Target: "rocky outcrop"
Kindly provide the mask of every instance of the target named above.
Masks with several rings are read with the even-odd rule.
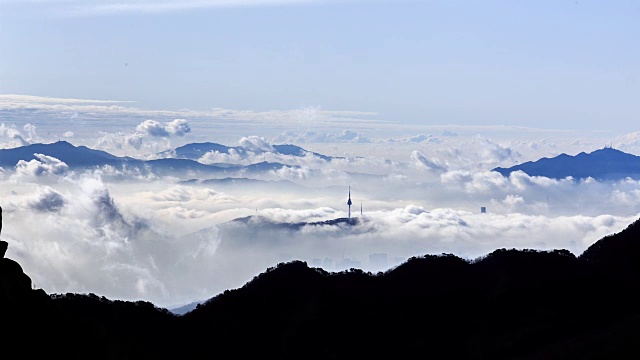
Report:
[[[168,343],[174,324],[175,317],[167,311],[161,311],[149,303],[139,302],[110,301],[93,295],[79,295],[75,294],[59,295],[54,299],[41,289],[34,289],[30,277],[25,274],[21,266],[15,261],[4,256],[8,243],[0,240],[0,333],[0,359],[20,357],[62,359],[144,359],[177,358],[166,351],[166,347],[156,343]]]
[[[5,258],[1,258],[0,261],[0,298],[2,302],[16,302],[23,299],[31,293],[31,280],[23,271],[23,270],[19,264],[13,260]]]
[[[0,240],[0,258],[4,258],[4,256],[8,247],[8,243]]]
[[[46,296],[43,291],[33,291],[31,287],[32,281],[24,272],[21,266],[16,261],[4,257],[9,244],[5,241],[0,240],[0,304],[4,306],[15,307],[20,307],[29,302],[35,296],[40,298],[43,294]],[[2,210],[0,207],[0,232],[2,228]]]
[[[8,247],[8,243],[0,240],[0,258],[4,258],[4,256]],[[2,230],[2,209],[0,206],[0,234]]]

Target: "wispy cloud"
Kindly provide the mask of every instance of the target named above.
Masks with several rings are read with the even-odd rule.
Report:
[[[128,1],[116,0],[91,0],[87,1],[69,0],[33,0],[29,1],[7,0],[0,0],[0,4],[19,6],[37,6],[42,8],[47,7],[60,14],[75,16],[85,16],[106,15],[136,13],[162,13],[200,9],[250,7],[285,6],[337,2],[334,0],[184,0],[180,1],[172,0],[132,0]]]
[[[71,130],[77,143],[93,146],[96,134],[122,134],[118,138],[132,145],[138,145],[140,138],[132,131],[139,128],[138,134],[186,135],[193,130],[199,132],[215,132],[218,141],[229,140],[236,141],[240,138],[256,133],[276,135],[286,129],[296,130],[313,128],[323,132],[342,128],[347,124],[356,131],[378,127],[393,127],[393,123],[372,119],[377,113],[357,111],[338,111],[326,110],[316,107],[308,107],[299,109],[258,111],[215,108],[208,110],[183,109],[179,110],[153,110],[134,107],[131,101],[126,101],[71,99],[18,95],[0,95],[0,117],[5,125],[0,127],[0,144],[5,137],[11,140],[10,145],[1,147],[13,147],[28,144],[29,136],[19,131],[19,127],[28,122],[50,137],[49,141],[58,139]],[[186,132],[185,121],[188,121],[190,130]]]
[[[46,104],[103,104],[126,103],[132,103],[136,101],[110,100],[99,100],[83,99],[61,98],[47,97],[30,95],[8,94],[0,94],[0,104],[7,106],[19,104],[26,104],[30,103],[39,104],[37,103]]]
[[[0,117],[5,126],[0,127],[0,147],[14,147],[30,143],[28,133],[19,132],[26,122],[36,126],[43,141],[52,141],[69,136],[72,129],[74,143],[95,147],[95,136],[103,137],[105,133],[123,135],[115,137],[124,139],[131,145],[137,145],[140,139],[133,131],[140,124],[150,120],[163,123],[173,122],[177,119],[187,119],[192,131],[190,135],[200,141],[235,142],[240,138],[256,134],[272,139],[276,143],[344,145],[348,143],[361,147],[366,144],[383,147],[385,156],[391,156],[390,151],[398,153],[403,157],[418,149],[427,157],[436,157],[446,161],[460,156],[459,151],[453,149],[476,153],[481,148],[483,155],[493,155],[485,168],[496,165],[502,161],[510,161],[557,155],[561,152],[575,153],[600,147],[606,142],[599,140],[603,134],[507,126],[492,126],[458,125],[431,123],[425,124],[407,124],[391,119],[385,119],[383,114],[368,111],[350,110],[337,111],[314,106],[295,109],[264,110],[228,109],[215,107],[205,110],[183,109],[176,110],[158,109],[148,109],[136,107],[135,101],[115,100],[73,99],[8,94],[0,96]],[[571,144],[562,145],[558,137],[571,139]],[[436,148],[447,153],[439,154],[434,152]],[[2,137],[11,141],[2,145]],[[532,137],[546,137],[538,140],[532,141]],[[351,152],[342,146],[343,152]],[[576,137],[583,140],[576,142]]]

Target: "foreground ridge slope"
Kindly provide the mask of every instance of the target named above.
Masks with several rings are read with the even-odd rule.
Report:
[[[311,267],[301,261],[282,263],[268,269],[240,288],[226,291],[180,317],[146,302],[113,301],[93,294],[56,294],[49,296],[41,290],[32,289],[31,281],[15,261],[5,258],[0,259],[0,301],[3,313],[3,328],[11,330],[8,340],[18,340],[27,333],[31,340],[49,345],[34,350],[37,354],[56,357],[53,349],[69,358],[81,357],[100,349],[92,358],[136,359],[181,357],[186,358],[259,356],[265,358],[346,358],[369,356],[403,357],[418,354],[438,358],[505,359],[537,359],[598,358],[629,359],[638,357],[640,329],[638,266],[636,260],[640,227],[638,220],[621,232],[603,238],[578,257],[565,250],[546,251],[499,249],[478,259],[466,260],[450,254],[417,256],[394,268],[374,274],[355,269],[335,273]]]

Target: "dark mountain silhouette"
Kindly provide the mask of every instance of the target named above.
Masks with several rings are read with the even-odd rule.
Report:
[[[240,171],[244,173],[252,174],[281,169],[286,166],[295,168],[299,166],[292,166],[279,163],[262,162],[245,166],[230,164],[218,164],[206,165],[193,160],[181,158],[166,158],[151,160],[144,160],[127,157],[118,157],[103,151],[95,150],[82,146],[75,146],[65,141],[60,141],[50,144],[35,144],[9,149],[0,149],[0,167],[7,169],[13,169],[21,160],[26,161],[37,159],[35,153],[53,157],[67,164],[70,169],[88,169],[108,165],[120,169],[136,170],[143,174],[151,172],[157,175],[170,175],[191,173],[204,176],[209,175],[223,175]]]
[[[578,257],[565,250],[545,251],[500,249],[475,260],[466,260],[450,254],[417,256],[388,271],[373,274],[354,269],[333,273],[311,267],[300,261],[279,264],[268,269],[240,288],[226,291],[180,317],[146,302],[113,301],[93,294],[56,294],[48,297],[42,290],[32,290],[30,280],[14,260],[0,258],[0,302],[2,313],[3,352],[14,357],[32,355],[59,358],[151,359],[166,358],[263,358],[298,359],[399,358],[418,357],[444,359],[637,359],[639,354],[640,316],[640,283],[637,277],[640,264],[637,260],[640,235],[640,219],[621,232],[601,239]],[[38,346],[23,346],[25,340]]]
[[[160,152],[160,155],[167,156],[175,154],[175,157],[179,158],[195,160],[200,159],[205,153],[213,151],[225,154],[229,154],[231,150],[235,150],[239,154],[245,154],[245,149],[242,147],[231,147],[216,143],[207,142],[203,143],[192,143],[181,146],[172,150]]]
[[[562,154],[552,158],[543,158],[536,161],[530,161],[508,168],[503,168],[499,167],[492,170],[498,172],[507,177],[512,172],[520,170],[531,176],[541,176],[558,179],[562,179],[570,176],[576,179],[580,179],[591,177],[597,180],[618,180],[628,178],[640,179],[640,157],[617,150],[609,147],[606,147],[589,153],[582,152],[574,156]]]
[[[617,234],[607,236],[592,245],[580,255],[580,258],[591,263],[601,264],[609,267],[616,266],[633,267],[640,268],[640,262],[636,261],[636,254],[640,253],[640,221],[636,221],[630,225],[623,231]]]
[[[257,173],[271,171],[279,170],[283,168],[283,167],[300,168],[299,166],[295,165],[293,166],[280,163],[275,163],[263,161],[258,163],[253,164],[242,167],[248,172],[253,173]]]
[[[127,157],[118,157],[103,151],[95,150],[82,146],[75,146],[65,141],[59,141],[51,144],[35,144],[9,149],[0,149],[0,166],[7,168],[13,168],[20,160],[29,161],[36,159],[35,154],[42,154],[56,158],[64,162],[71,167],[92,167],[98,165],[105,165],[120,166],[123,162],[127,162],[133,165],[139,165],[142,161]]]
[[[273,145],[273,148],[280,154],[297,156],[302,157],[307,155],[305,154],[311,154],[322,159],[326,161],[331,161],[334,157],[324,155],[306,150],[298,146],[294,145],[286,144],[281,145]]]

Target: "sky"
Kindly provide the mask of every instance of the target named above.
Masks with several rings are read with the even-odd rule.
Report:
[[[268,0],[234,1],[214,0],[162,1],[72,0],[28,1],[0,0],[0,93],[65,98],[135,101],[140,108],[208,110],[214,108],[256,111],[291,110],[315,107],[326,110],[373,112],[386,121],[415,124],[500,125],[553,129],[631,132],[639,109],[635,94],[640,93],[640,51],[638,46],[640,5],[635,1],[481,1],[394,0],[326,1]]]
[[[159,174],[123,168],[74,169],[58,159],[41,154],[12,168],[0,168],[0,201],[4,219],[2,239],[10,243],[7,256],[18,261],[36,285],[49,293],[91,292],[114,299],[147,300],[168,308],[203,299],[241,285],[277,262],[298,259],[334,272],[359,263],[366,271],[382,271],[416,255],[450,253],[472,260],[499,248],[567,249],[578,255],[598,239],[621,230],[640,217],[640,181],[535,177],[518,171],[507,178],[491,170],[564,153],[573,155],[609,146],[640,156],[639,102],[640,4],[636,1],[427,1],[222,0],[150,1],[0,0],[0,149],[63,140],[118,155],[149,159],[171,156],[174,148],[197,141],[244,147],[247,152],[207,153],[197,160],[204,164],[253,164],[265,161],[287,164],[284,168],[255,173],[237,172],[231,177],[255,180],[250,185],[188,182],[184,180],[212,180],[190,173]],[[355,227],[306,226],[296,230],[274,224],[324,221],[347,216],[346,197],[350,185],[356,215],[364,220]],[[278,154],[271,145],[289,143],[333,158],[328,160],[309,154],[300,157]],[[372,264],[368,256],[387,253],[386,267]],[[231,220],[252,215],[256,217],[246,224]]]

